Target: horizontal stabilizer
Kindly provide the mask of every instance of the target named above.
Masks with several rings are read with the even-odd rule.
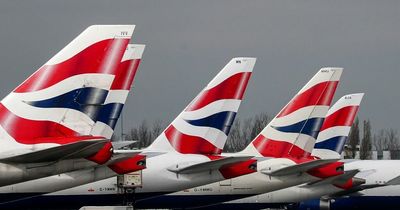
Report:
[[[274,176],[281,176],[299,173],[305,172],[315,168],[320,167],[337,161],[340,159],[318,159],[316,160],[315,160],[299,164],[286,167],[275,170],[267,170],[265,169],[261,170],[261,173]]]
[[[121,161],[126,160],[135,156],[141,153],[139,152],[141,151],[130,151],[132,152],[120,153],[113,153],[113,155],[111,159],[106,163],[108,165],[116,163]]]
[[[161,155],[166,153],[167,152],[154,151],[150,151],[134,150],[114,150],[114,154],[119,154],[130,153],[134,153],[136,152],[142,154],[140,155],[144,155],[148,158],[149,158]]]
[[[365,184],[365,179],[358,178],[354,177],[359,171],[358,169],[354,169],[354,170],[345,171],[345,172],[337,177],[338,178],[334,180],[332,184],[337,185],[344,185],[351,179],[353,179],[353,186],[357,185],[358,186],[362,184]]]
[[[119,141],[115,142],[112,142],[112,145],[114,149],[120,149],[124,147],[130,146],[138,142],[136,141]]]
[[[97,139],[95,140],[85,140],[53,147],[36,151],[26,153],[8,157],[4,157],[0,159],[0,162],[15,163],[29,163],[52,162],[66,159],[85,158],[95,154],[104,147],[104,145],[110,140],[102,139]]]
[[[400,176],[398,176],[390,180],[385,183],[379,184],[365,184],[352,188],[351,189],[339,192],[332,195],[329,196],[331,197],[338,197],[347,195],[352,194],[358,193],[363,190],[369,189],[386,186],[391,185],[399,185],[400,183]]]
[[[342,174],[324,179],[311,182],[306,185],[303,186],[305,187],[310,186],[314,186],[330,184],[340,185],[344,185],[348,180],[353,178],[359,171],[358,169],[354,169],[356,170],[352,170],[346,171]]]
[[[219,159],[209,161],[200,163],[189,164],[189,165],[186,164],[182,166],[176,165],[169,167],[168,170],[175,173],[184,174],[194,173],[211,170],[218,169],[222,167],[226,166],[240,162],[249,160],[254,157],[252,156],[241,156],[237,157],[226,157]]]

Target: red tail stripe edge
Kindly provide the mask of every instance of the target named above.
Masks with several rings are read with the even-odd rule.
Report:
[[[234,75],[225,80],[216,86],[210,89],[200,93],[200,94],[189,106],[186,111],[191,111],[199,109],[215,101],[225,99],[242,99],[246,89],[249,80],[252,72],[242,72]]]
[[[77,141],[75,137],[80,136],[80,134],[60,124],[50,121],[36,121],[22,118],[14,114],[10,111],[2,104],[0,102],[0,124],[10,136],[14,138],[18,142],[24,144],[54,143],[65,144]]]
[[[282,117],[288,115],[293,112],[302,108],[310,106],[323,105],[328,106],[331,104],[333,97],[334,94],[338,84],[338,81],[326,81],[328,82],[324,82],[317,84],[298,95],[279,113],[277,117]]]
[[[122,62],[119,66],[118,70],[116,74],[116,78],[115,78],[111,87],[112,90],[130,90],[135,76],[140,63],[141,59],[136,59],[132,60],[127,60]]]
[[[337,126],[351,126],[353,122],[359,108],[359,106],[348,106],[340,109],[328,116],[325,120],[322,126],[321,131],[325,130],[326,129]]]
[[[293,157],[299,158],[306,157],[310,155],[310,153],[293,144],[288,142],[269,139],[260,134],[253,142],[254,147],[256,148],[259,153],[265,157],[272,157],[277,158],[284,157],[288,157],[290,151],[290,156]]]
[[[108,50],[104,49],[113,49],[112,45],[116,45],[119,49],[110,53],[118,53],[115,57],[118,61],[115,65],[119,65],[121,59],[128,43],[129,43],[129,39],[108,39],[96,43],[88,47],[67,60],[55,65],[44,65],[24,82],[15,89],[14,92],[29,92],[41,90],[60,82],[72,76],[88,73],[97,73],[108,72],[111,70],[103,68],[102,60],[108,60],[105,58],[110,56]],[[110,74],[115,74],[116,67]]]
[[[172,125],[171,125],[166,129],[165,134],[167,138],[170,143],[175,149],[177,151],[184,154],[220,154],[223,150],[215,146],[211,143],[205,139],[197,136],[193,136],[185,134],[184,134],[179,131]]]

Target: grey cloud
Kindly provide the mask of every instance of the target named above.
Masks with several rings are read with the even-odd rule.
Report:
[[[340,66],[345,68],[342,81],[335,98],[354,92],[365,92],[366,96],[361,108],[360,117],[364,119],[370,118],[375,128],[389,127],[398,128],[398,118],[400,62],[400,26],[399,1],[258,1],[210,1],[127,1],[96,0],[76,1],[53,1],[49,0],[27,1],[1,1],[0,6],[0,58],[2,65],[2,76],[0,80],[0,95],[4,96],[90,24],[137,24],[133,42],[147,44],[142,65],[137,75],[133,91],[125,107],[125,127],[138,124],[142,120],[152,121],[159,118],[168,123],[222,67],[234,56],[254,56],[258,58],[253,77],[240,111],[242,117],[251,116],[265,111],[274,115],[321,66]]]

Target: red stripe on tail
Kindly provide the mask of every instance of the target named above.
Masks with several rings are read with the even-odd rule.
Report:
[[[136,73],[140,63],[141,59],[135,59],[133,60],[127,60],[121,63],[116,74],[117,75],[113,82],[112,86],[111,87],[112,90],[130,90]]]
[[[300,158],[308,156],[310,153],[291,143],[283,141],[280,141],[269,139],[260,134],[253,142],[254,147],[258,150],[257,151],[265,157],[273,157],[275,158],[288,157],[290,151],[290,157]]]
[[[129,41],[129,39],[110,39],[106,40],[103,40],[88,47],[72,57],[58,64],[52,65],[45,65],[43,66],[13,91],[15,92],[31,92],[41,90],[51,86],[64,80],[67,78],[80,74],[91,73],[104,73],[115,74],[115,71],[120,63],[124,52]],[[108,57],[111,58],[115,61],[111,67],[103,61],[109,61]]]
[[[199,96],[197,96],[195,100],[189,105],[186,111],[191,111],[199,109],[215,101],[226,99],[242,99],[246,89],[249,80],[252,72],[241,72],[243,73],[238,73],[230,77],[211,89],[201,92]]]
[[[359,106],[348,106],[340,109],[335,112],[327,117],[324,122],[320,131],[322,131],[328,128],[329,128],[337,126],[351,126],[357,113]]]
[[[74,138],[80,136],[80,134],[60,124],[50,121],[36,121],[22,118],[14,114],[10,111],[2,104],[0,102],[0,124],[10,136],[20,143],[25,144],[52,143],[65,144],[78,141],[77,139],[81,140],[81,138]]]
[[[175,149],[177,151],[184,154],[219,154],[223,151],[205,139],[200,137],[188,135],[184,134],[179,131],[172,125],[171,125],[166,129],[165,134],[167,138],[170,143]]]
[[[277,117],[282,117],[288,115],[293,112],[302,108],[310,106],[321,105],[329,106],[331,104],[333,97],[334,94],[338,84],[338,81],[327,81],[329,82],[324,82],[317,84],[314,86],[308,89],[299,95],[296,95],[294,99],[279,113]]]

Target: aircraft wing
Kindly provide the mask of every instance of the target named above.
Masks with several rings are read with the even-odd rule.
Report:
[[[29,163],[52,162],[66,159],[85,158],[95,154],[104,147],[104,145],[110,140],[104,139],[95,139],[93,140],[85,140],[79,141],[72,143],[61,145],[45,149],[25,153],[12,156],[1,157],[0,162],[13,163]]]
[[[254,157],[252,156],[238,156],[234,157],[226,157],[219,159],[209,161],[205,162],[199,163],[190,164],[182,166],[176,165],[169,167],[168,170],[175,173],[182,174],[196,173],[197,172],[206,171],[215,169],[219,169],[219,168],[240,162],[249,160]]]
[[[340,159],[319,159],[315,160],[290,166],[271,171],[269,170],[264,170],[266,169],[261,170],[261,173],[274,176],[281,176],[288,175],[292,174],[305,172],[312,169],[319,167],[338,161]]]

